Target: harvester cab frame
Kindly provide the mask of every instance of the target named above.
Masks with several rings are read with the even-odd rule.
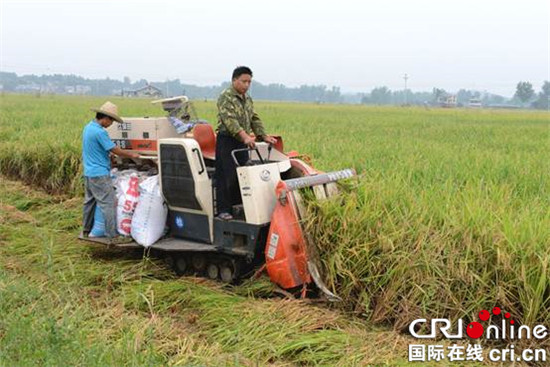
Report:
[[[330,301],[339,299],[324,284],[320,274],[316,248],[302,226],[302,218],[305,214],[300,189],[311,187],[317,198],[321,199],[338,194],[335,181],[355,176],[355,172],[349,169],[326,174],[316,170],[301,159],[296,152],[284,153],[282,140],[280,136],[275,147],[263,142],[258,142],[255,149],[237,149],[231,153],[236,163],[242,203],[233,207],[233,220],[228,221],[216,218],[215,177],[215,150],[216,136],[210,124],[197,124],[188,132],[178,133],[169,116],[161,118],[123,118],[124,122],[107,129],[110,136],[121,148],[140,152],[140,160],[115,160],[115,166],[120,169],[130,165],[138,169],[154,165],[158,171],[161,193],[168,208],[168,234],[150,247],[154,255],[162,257],[179,274],[195,273],[230,283],[265,267],[271,280],[284,289],[299,289],[305,297],[308,284],[315,283]],[[161,104],[166,112],[180,111],[189,101],[186,96],[153,101]],[[106,244],[105,238],[81,237],[84,240]],[[116,246],[126,248],[142,248],[136,242]],[[245,154],[245,164],[238,163],[237,154]]]

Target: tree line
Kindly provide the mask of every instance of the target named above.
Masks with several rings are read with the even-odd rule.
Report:
[[[79,76],[58,74],[50,75],[27,75],[19,76],[15,73],[0,72],[0,82],[3,91],[14,92],[26,92],[33,91],[47,93],[105,95],[123,95],[124,91],[137,90],[149,84],[147,80],[143,79],[133,81],[128,77],[124,77],[122,81],[110,78],[100,79],[90,79]],[[304,85],[294,88],[279,84],[265,84],[253,81],[251,92],[255,99],[308,102],[338,103],[348,102],[337,87],[328,87],[324,85]],[[218,97],[222,90],[229,86],[229,81],[216,86],[200,86],[183,83],[178,79],[161,82],[152,82],[151,85],[159,89],[165,96],[186,95],[194,99],[214,99]],[[74,92],[78,90],[83,93]]]
[[[342,93],[339,87],[328,87],[324,85],[302,85],[298,87],[288,87],[279,83],[265,84],[254,81],[250,92],[254,98],[260,100],[290,101],[322,103],[358,103],[378,105],[437,105],[442,98],[452,94],[456,97],[457,106],[467,105],[472,99],[480,101],[484,106],[499,105],[511,105],[521,107],[529,107],[543,109],[548,109],[550,94],[550,82],[545,81],[540,92],[536,93],[531,82],[520,81],[516,87],[516,92],[512,98],[508,98],[492,93],[461,89],[456,93],[450,93],[441,88],[435,88],[427,92],[414,92],[410,90],[391,90],[385,86],[376,87],[367,93]],[[148,81],[144,79],[133,81],[127,76],[120,80],[108,78],[100,79],[90,79],[75,75],[54,74],[50,75],[25,75],[19,76],[15,73],[5,72],[0,72],[0,83],[2,91],[13,92],[27,92],[73,94],[108,95],[122,95],[124,91],[136,90],[147,85]],[[228,81],[216,86],[200,86],[184,83],[177,79],[160,82],[154,82],[150,84],[159,89],[166,96],[171,96],[184,94],[193,99],[216,99],[222,90],[228,86]]]
[[[537,94],[534,89],[532,84],[530,82],[522,81],[517,84],[515,93],[514,97],[521,101],[524,104],[530,103],[531,107],[538,109],[550,109],[550,81],[545,81],[542,86],[540,92]]]

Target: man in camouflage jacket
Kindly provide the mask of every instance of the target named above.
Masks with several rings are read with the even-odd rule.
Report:
[[[215,174],[216,188],[216,196],[218,217],[225,220],[232,220],[231,207],[242,202],[236,170],[236,166],[231,156],[231,150],[255,147],[255,139],[274,144],[276,139],[266,134],[262,121],[254,110],[252,98],[247,94],[252,78],[252,72],[248,67],[240,66],[233,71],[232,80],[232,85],[221,93],[217,103],[218,113],[218,123],[216,149],[216,170]],[[247,151],[235,154],[240,165],[245,164],[248,158]]]

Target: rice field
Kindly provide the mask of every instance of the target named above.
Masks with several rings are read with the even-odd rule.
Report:
[[[317,168],[327,170],[354,167],[360,175],[358,179],[346,183],[343,196],[336,201],[310,203],[307,225],[321,254],[326,282],[345,301],[335,307],[346,314],[371,324],[401,331],[414,319],[437,317],[475,319],[478,311],[498,306],[509,311],[520,324],[550,324],[550,114],[546,112],[518,111],[404,108],[281,103],[256,101],[255,105],[269,132],[283,136],[286,149],[308,154]],[[101,105],[106,98],[2,95],[0,99],[0,174],[28,183],[57,197],[78,201],[82,191],[80,156],[80,136],[82,128],[93,117],[88,108]],[[164,113],[146,100],[108,98],[118,105],[123,116],[158,116]],[[294,363],[344,364],[338,358],[300,361],[303,352],[289,351],[292,356],[273,360]],[[215,101],[195,103],[200,117],[215,123]],[[72,213],[66,228],[50,230],[77,234],[79,224],[78,215]],[[161,303],[168,302],[175,291],[168,288],[154,296]],[[264,360],[269,353],[250,351],[244,354],[253,360]],[[128,303],[147,309],[148,302],[139,297]],[[19,256],[29,261],[38,255],[30,248]],[[228,335],[220,349],[227,351],[232,337]],[[131,286],[121,276],[121,287]],[[202,299],[201,292],[185,290]]]
[[[101,245],[84,245],[75,239],[81,215],[81,200],[55,197],[0,177],[0,338],[0,366],[172,366],[198,367],[247,366],[327,366],[406,365],[406,338],[393,331],[368,326],[341,313],[301,301],[261,297],[270,287],[268,280],[260,279],[251,286],[230,287],[203,279],[177,277],[161,263],[143,257],[143,252],[112,251]]]

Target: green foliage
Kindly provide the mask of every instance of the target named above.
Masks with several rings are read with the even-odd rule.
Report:
[[[550,81],[545,81],[538,96],[538,99],[534,102],[533,103],[533,107],[537,109],[542,109],[549,110],[550,108]]]
[[[522,81],[517,84],[515,95],[520,101],[524,103],[528,101],[533,97],[535,92],[534,91],[532,84],[529,82],[527,82]]]

